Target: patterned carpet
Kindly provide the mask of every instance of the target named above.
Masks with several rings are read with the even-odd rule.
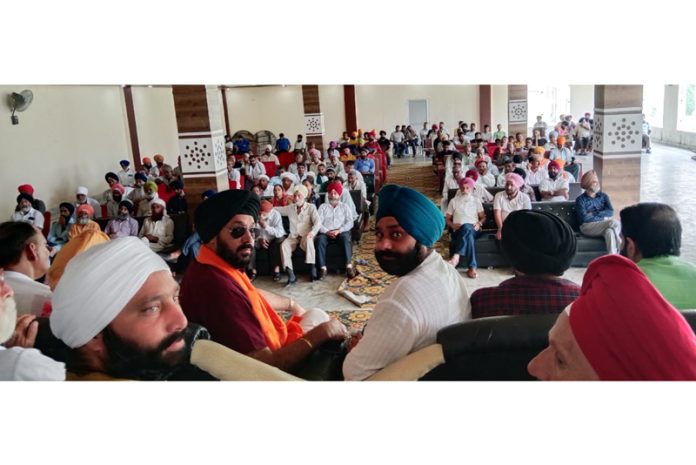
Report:
[[[352,324],[364,324],[381,293],[396,277],[389,275],[381,270],[374,256],[375,237],[374,232],[374,216],[370,218],[369,229],[363,234],[360,244],[354,251],[354,261],[360,274],[352,280],[344,280],[337,292],[342,293],[347,291],[357,296],[363,297],[368,299],[361,307],[360,311],[335,312],[341,321],[346,323],[344,314],[356,313],[355,319],[347,320]],[[437,191],[437,181],[432,171],[430,161],[426,162],[393,165],[388,174],[388,183],[395,183],[413,188],[423,193],[438,203],[441,194]],[[435,248],[440,253],[447,250],[448,245],[446,235],[436,243]]]

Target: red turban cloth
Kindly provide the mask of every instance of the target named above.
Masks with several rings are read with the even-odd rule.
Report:
[[[112,193],[114,191],[120,192],[122,196],[125,192],[125,189],[123,185],[119,183],[116,183],[111,186]]]
[[[335,181],[330,183],[327,186],[327,191],[329,194],[332,190],[336,191],[338,195],[342,195],[343,189],[343,185],[339,182]]]
[[[601,380],[696,380],[696,335],[685,319],[661,294],[633,262],[619,255],[607,255],[591,262],[584,276],[580,296],[569,306],[570,327],[581,350]]]
[[[555,168],[559,170],[561,169],[561,168],[560,164],[555,160],[551,160],[548,164],[548,168],[550,168],[553,166],[557,167]]]
[[[271,211],[273,207],[273,205],[270,201],[263,199],[260,203],[260,211],[264,213],[267,213]]]
[[[18,187],[18,191],[21,193],[25,193],[33,196],[34,192],[34,187],[28,184],[24,184],[19,186]]]
[[[485,158],[480,158],[475,161],[474,165],[477,167],[482,163],[486,163],[487,165],[487,162]]]
[[[471,178],[475,181],[477,181],[479,177],[479,173],[476,170],[470,169],[471,170],[467,170],[464,177]]]

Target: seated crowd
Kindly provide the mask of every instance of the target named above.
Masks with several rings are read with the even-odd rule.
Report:
[[[199,351],[211,340],[219,354],[238,354],[237,363],[255,379],[374,379],[389,366],[435,343],[439,330],[457,323],[500,315],[559,314],[549,334],[549,347],[529,363],[529,373],[541,379],[634,380],[696,380],[696,337],[680,311],[696,308],[696,266],[679,259],[682,227],[674,209],[664,204],[642,203],[621,210],[619,222],[594,170],[580,176],[583,193],[574,201],[582,234],[604,238],[609,255],[592,261],[581,286],[562,278],[576,252],[576,234],[566,222],[553,214],[531,209],[531,202],[569,200],[569,184],[575,182],[564,136],[575,134],[578,153],[589,150],[588,115],[571,130],[568,121],[548,133],[539,118],[533,137],[508,143],[499,124],[496,134],[462,122],[451,140],[443,123],[417,133],[409,126],[398,126],[388,140],[384,131],[346,133],[323,154],[299,135],[293,146],[283,134],[258,157],[243,137],[228,141],[230,190],[206,192],[193,217],[194,232],[181,247],[190,262],[177,283],[170,264],[175,216],[188,211],[181,170],[165,164],[162,155],[143,160],[143,169],[135,171],[122,159],[120,171],[104,176],[109,188],[94,198],[84,186],[76,189],[76,201],[60,203],[58,219],[48,229],[32,186],[20,185],[16,211],[0,230],[0,380],[127,379],[152,380],[204,380],[225,379]],[[398,277],[380,295],[370,319],[361,332],[352,332],[320,308],[305,308],[299,301],[254,286],[260,254],[267,255],[275,282],[285,271],[288,287],[297,283],[293,254],[301,248],[312,279],[324,279],[329,270],[327,248],[334,245],[342,251],[349,280],[358,274],[352,263],[352,232],[360,210],[364,213],[375,208],[375,259],[384,272]],[[385,183],[392,152],[398,158],[425,148],[423,139],[447,168],[440,206],[413,188]],[[514,278],[470,294],[456,266],[466,264],[468,278],[476,278],[475,242],[487,220],[495,223],[494,235],[512,266]],[[454,251],[447,262],[434,247],[447,226],[451,233]],[[313,368],[332,363],[329,377],[314,378]],[[554,158],[544,158],[538,149],[555,142]],[[494,137],[499,145],[491,156],[486,145]],[[286,153],[293,153],[294,162],[282,165]],[[492,205],[492,219],[486,218],[484,204]]]

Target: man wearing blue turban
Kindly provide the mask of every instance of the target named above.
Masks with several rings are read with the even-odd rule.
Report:
[[[389,184],[382,187],[378,196],[378,209],[376,215],[376,229],[375,256],[383,271],[400,277],[386,288],[373,310],[373,314],[362,335],[347,356],[342,368],[345,380],[363,380],[390,364],[409,354],[436,342],[436,334],[442,328],[471,318],[469,295],[463,280],[453,266],[447,263],[433,247],[442,234],[445,226],[443,215],[435,203],[417,191],[403,186]]]

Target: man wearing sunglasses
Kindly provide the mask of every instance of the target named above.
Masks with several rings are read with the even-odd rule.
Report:
[[[204,244],[195,260],[188,267],[182,283],[180,302],[189,321],[206,326],[213,340],[230,348],[285,371],[291,371],[300,367],[303,361],[324,343],[330,340],[344,340],[349,334],[343,323],[331,319],[320,309],[305,309],[293,299],[255,288],[245,273],[253,251],[256,233],[254,227],[259,215],[260,201],[257,195],[244,190],[229,190],[217,194],[201,204],[195,212],[195,226]],[[286,323],[278,315],[278,311],[290,311],[293,315]]]

